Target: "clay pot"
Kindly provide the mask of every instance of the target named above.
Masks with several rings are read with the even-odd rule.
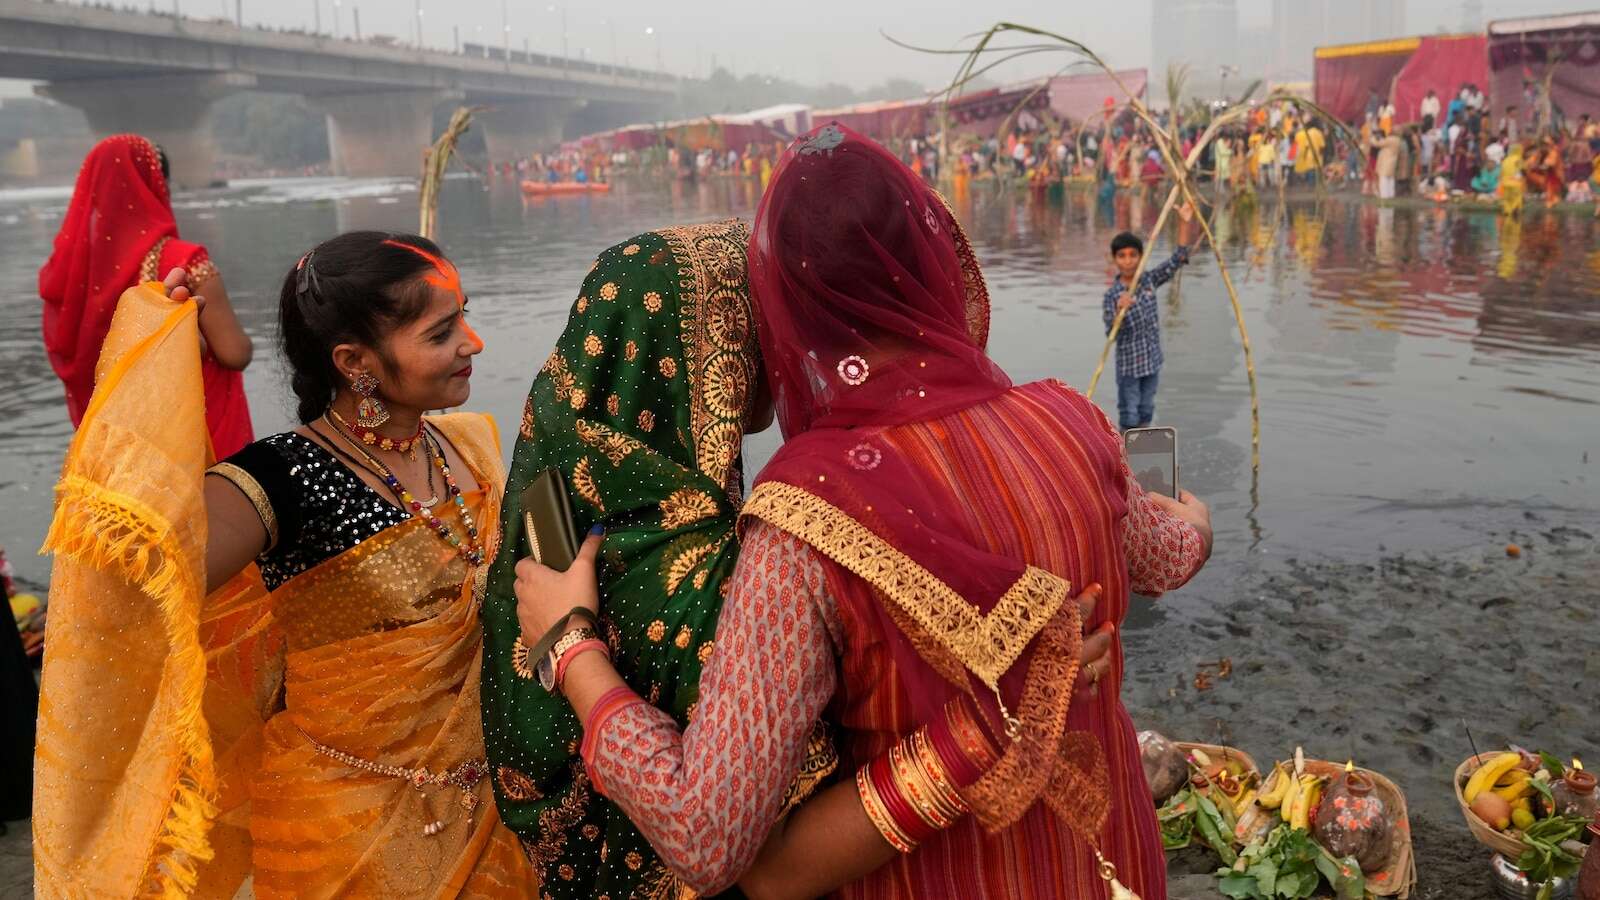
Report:
[[[1600,813],[1600,795],[1596,792],[1597,780],[1595,775],[1587,771],[1574,769],[1567,769],[1562,780],[1554,785],[1552,791],[1557,813],[1593,818]]]
[[[1361,772],[1349,771],[1331,781],[1320,803],[1313,826],[1314,833],[1319,842],[1337,857],[1352,856],[1365,874],[1381,870],[1388,862],[1393,851],[1391,815],[1374,790],[1373,780]]]
[[[1600,813],[1595,818],[1588,827],[1589,835],[1588,850],[1578,876],[1578,887],[1580,900],[1600,900]]]

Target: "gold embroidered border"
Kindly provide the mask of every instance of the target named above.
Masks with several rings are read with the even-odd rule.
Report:
[[[270,551],[276,546],[279,536],[279,528],[274,509],[265,491],[256,479],[239,466],[224,461],[209,468],[208,473],[225,479],[236,487],[249,499],[267,532],[268,539],[264,552]]]
[[[160,256],[171,237],[161,237],[156,243],[146,254],[141,262],[140,275],[141,281],[149,281],[162,280],[165,274],[158,271]]]
[[[961,225],[952,206],[942,193],[934,191],[951,218],[951,230],[959,261],[962,269],[965,295],[965,309],[969,335],[978,347],[986,348],[991,318],[991,306],[989,293],[981,268],[969,239]]]
[[[748,289],[746,254],[748,228],[736,218],[720,222],[670,228],[657,232],[666,242],[677,267],[681,340],[691,398],[690,423],[697,468],[722,487],[736,503],[742,488],[742,474],[736,465],[743,434],[743,408],[754,391],[759,352],[754,328],[740,326],[753,322]],[[729,415],[730,401],[741,407]]]
[[[757,517],[797,536],[872,585],[913,618],[936,641],[992,689],[1065,602],[1070,587],[1066,580],[1030,565],[986,616],[933,574],[835,506],[802,488],[779,482],[759,484],[745,503],[743,515]]]

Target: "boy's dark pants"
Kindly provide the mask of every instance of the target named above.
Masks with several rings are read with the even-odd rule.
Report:
[[[1140,377],[1117,377],[1119,422],[1121,429],[1125,431],[1131,428],[1148,426],[1152,422],[1156,395],[1159,379],[1159,372]]]

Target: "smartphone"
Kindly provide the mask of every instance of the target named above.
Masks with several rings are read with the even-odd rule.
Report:
[[[1130,467],[1141,487],[1148,492],[1157,492],[1174,498],[1178,498],[1178,479],[1179,469],[1176,457],[1176,430],[1171,427],[1148,427],[1129,429],[1125,434],[1125,445]]]

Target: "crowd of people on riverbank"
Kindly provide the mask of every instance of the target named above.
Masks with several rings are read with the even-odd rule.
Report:
[[[1522,105],[1505,105],[1499,115],[1491,114],[1492,101],[1477,85],[1465,84],[1447,103],[1433,90],[1405,117],[1374,89],[1360,118],[1345,124],[1330,122],[1310,105],[1287,99],[1250,103],[1247,111],[1200,148],[1193,170],[1198,178],[1228,192],[1314,186],[1357,187],[1365,194],[1385,200],[1418,196],[1440,202],[1467,199],[1496,201],[1508,214],[1520,210],[1526,194],[1549,205],[1594,203],[1600,216],[1600,121],[1589,111],[1570,116],[1531,95]],[[1148,194],[1169,181],[1169,164],[1146,121],[1126,108],[1108,106],[1105,113],[1080,123],[1024,112],[994,134],[959,130],[947,136],[923,133],[882,137],[883,144],[927,182],[998,179],[1018,180],[1040,190],[1066,181],[1090,184],[1102,191],[1135,190]],[[570,172],[581,157],[589,171],[670,171],[684,177],[737,176],[760,177],[764,187],[782,145],[750,144],[742,148],[681,150],[667,142],[642,151],[565,151],[557,171]],[[1213,109],[1154,113],[1155,126],[1176,137],[1174,147],[1186,159],[1204,133],[1210,116],[1236,112],[1220,106]],[[550,163],[534,160],[535,171],[551,172]]]

